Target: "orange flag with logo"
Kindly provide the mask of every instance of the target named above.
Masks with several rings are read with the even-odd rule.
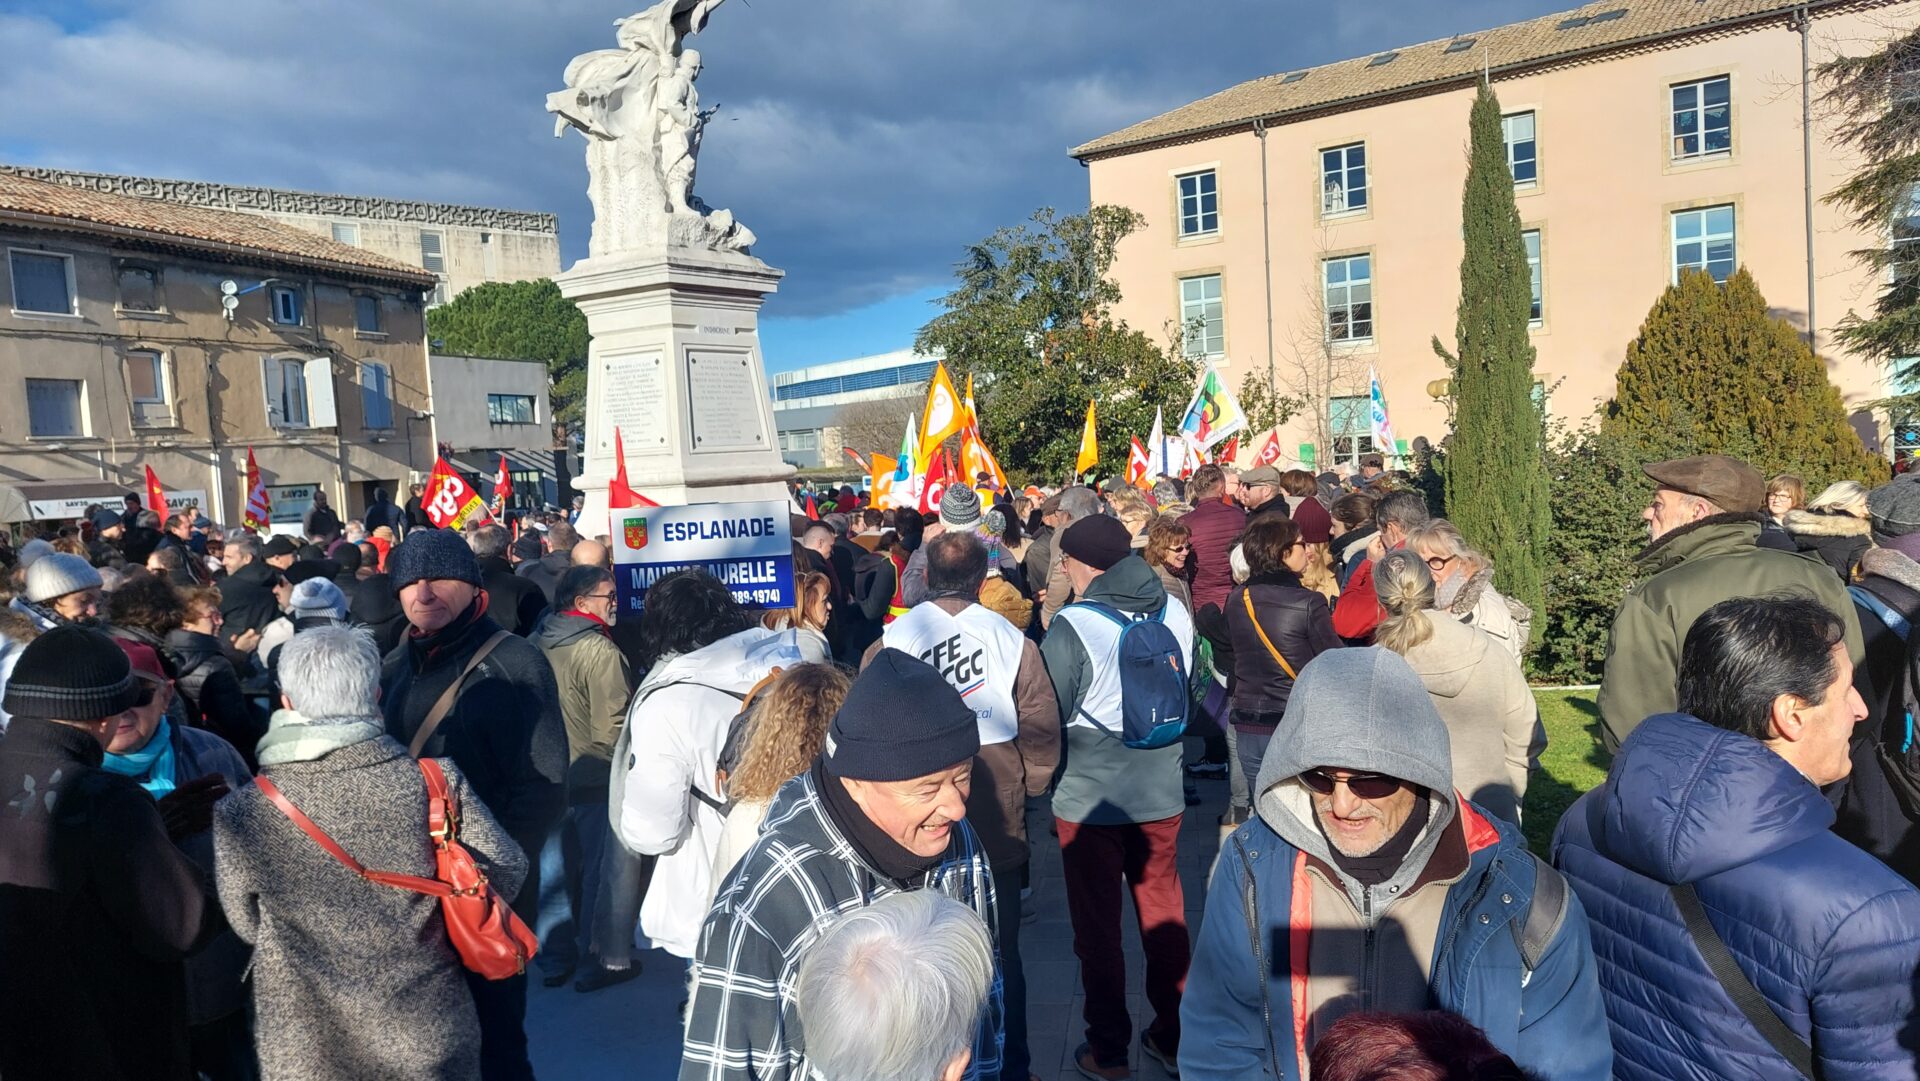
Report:
[[[1077,457],[1075,469],[1076,474],[1085,474],[1097,465],[1099,456],[1096,431],[1095,403],[1090,400]]]
[[[961,433],[967,425],[967,410],[943,364],[938,362],[935,373],[929,385],[925,409],[922,414],[919,461],[930,462],[933,451],[950,436]]]

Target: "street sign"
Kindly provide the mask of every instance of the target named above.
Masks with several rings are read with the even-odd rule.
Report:
[[[780,500],[619,509],[611,511],[611,540],[621,616],[638,617],[647,588],[669,573],[698,566],[727,585],[737,602],[754,609],[791,608],[796,602],[788,505]]]

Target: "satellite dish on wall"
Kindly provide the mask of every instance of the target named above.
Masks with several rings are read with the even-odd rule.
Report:
[[[237,282],[230,280],[223,280],[220,284],[220,290],[223,296],[228,297],[234,297],[238,291],[238,287]]]

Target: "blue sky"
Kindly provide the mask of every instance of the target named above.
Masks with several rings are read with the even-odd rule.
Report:
[[[1574,5],[1566,0],[1014,0],[727,0],[700,38],[702,103],[722,107],[705,141],[697,190],[710,205],[730,208],[761,237],[755,252],[788,273],[763,315],[764,352],[773,371],[904,347],[929,317],[966,245],[1045,206],[1085,208],[1085,172],[1065,154],[1070,146],[1253,77],[1540,15]],[[613,45],[612,24],[646,0],[550,0],[542,3],[457,0],[0,0],[0,159],[19,163],[554,211],[560,216],[564,263],[583,256],[590,215],[579,136],[554,139],[543,101],[574,54]]]

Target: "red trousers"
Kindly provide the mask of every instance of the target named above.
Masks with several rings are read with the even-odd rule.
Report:
[[[1180,1037],[1179,1010],[1190,958],[1183,892],[1177,866],[1177,841],[1182,815],[1154,822],[1120,825],[1089,825],[1057,820],[1068,906],[1084,992],[1087,1041],[1097,1063],[1125,1063],[1129,1054],[1131,1031],[1121,925],[1123,881],[1131,891],[1146,963],[1145,994],[1155,1016],[1146,1033],[1162,1051],[1176,1054]]]

